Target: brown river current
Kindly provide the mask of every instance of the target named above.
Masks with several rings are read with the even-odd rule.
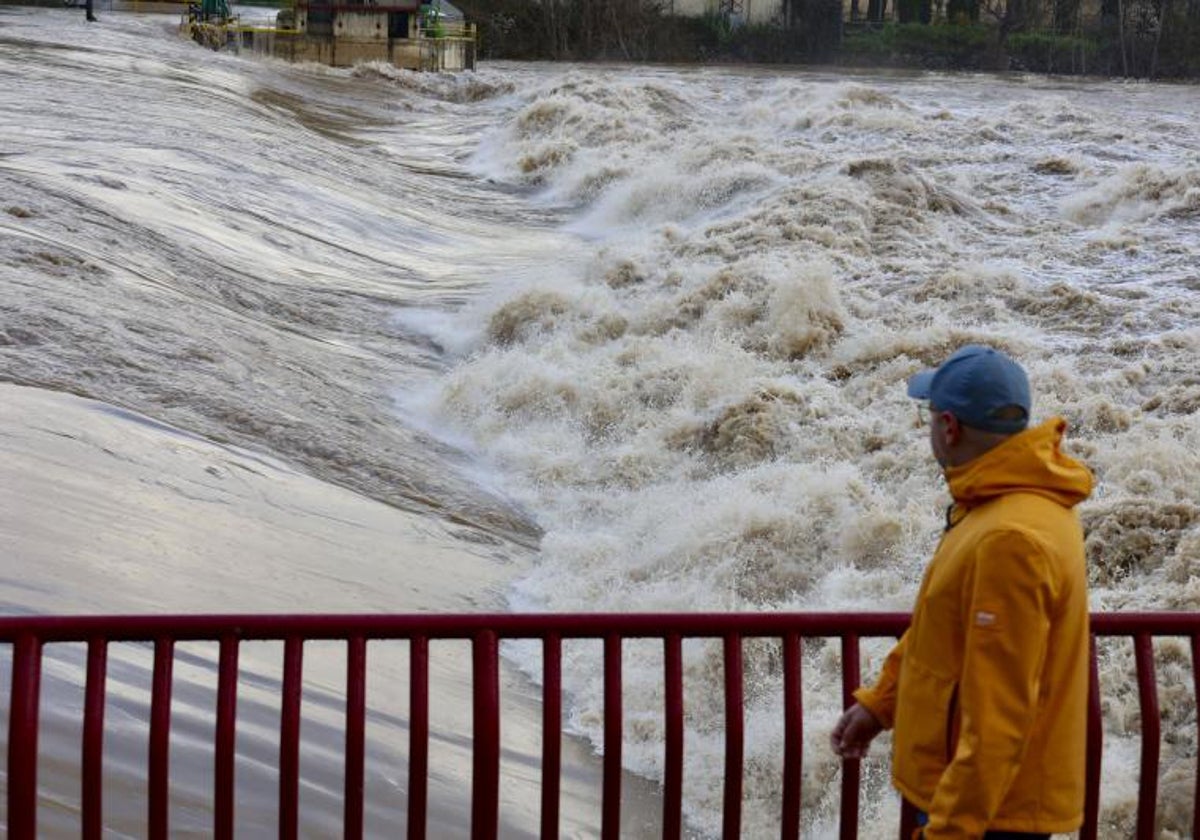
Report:
[[[907,609],[939,530],[945,492],[902,386],[907,376],[969,341],[1001,345],[1028,366],[1038,417],[1066,416],[1071,450],[1097,472],[1097,492],[1084,506],[1094,610],[1200,609],[1200,94],[1195,87],[1018,76],[888,75],[785,69],[486,64],[474,75],[419,76],[376,65],[344,70],[211,53],[174,36],[174,18],[108,14],[89,28],[81,12],[0,8],[0,604],[6,613]],[[115,836],[142,836],[149,649],[127,644],[111,654],[105,812]],[[206,836],[211,821],[212,649],[193,645],[176,665],[171,809],[178,836]],[[238,836],[272,836],[280,649],[266,645],[244,651],[239,729]],[[344,652],[333,646],[307,656],[301,820],[309,837],[338,833]],[[77,836],[81,650],[63,645],[47,654],[39,820],[45,836]],[[379,645],[369,685],[368,834],[388,838],[402,830],[407,707],[404,646]],[[688,721],[684,805],[692,836],[719,835],[723,749],[720,646],[685,646]],[[470,684],[458,648],[435,653],[430,835],[466,837]],[[659,646],[626,646],[626,837],[653,836],[663,733]],[[745,837],[776,834],[783,730],[777,646],[748,644]],[[1130,837],[1136,805],[1139,719],[1130,643],[1101,646],[1106,744],[1101,836]],[[1158,643],[1163,733],[1159,835],[1189,835],[1197,745],[1190,654],[1180,642]],[[569,730],[563,833],[594,837],[602,687],[598,646],[564,648]],[[537,833],[537,651],[505,647],[505,836]],[[840,701],[836,646],[810,645],[805,656],[805,828],[808,836],[835,837],[838,765],[825,744]],[[885,740],[865,763],[863,836],[893,837],[898,804],[888,785]],[[863,670],[873,672],[886,647],[868,645]]]

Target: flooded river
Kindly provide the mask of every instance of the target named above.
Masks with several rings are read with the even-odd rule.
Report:
[[[830,70],[487,64],[465,76],[418,76],[376,64],[345,70],[209,52],[174,36],[175,18],[108,14],[89,27],[79,11],[0,9],[0,531],[6,560],[0,590],[5,612],[907,610],[940,529],[944,489],[902,382],[967,341],[1000,345],[1030,369],[1037,417],[1066,416],[1072,450],[1098,473],[1097,493],[1085,504],[1093,609],[1200,609],[1200,97],[1194,87],[1017,76],[854,73]],[[695,836],[719,834],[723,743],[719,645],[685,646],[688,718],[684,808]],[[777,832],[783,730],[777,647],[748,645],[745,836]],[[207,832],[211,762],[211,651],[199,648],[178,668],[172,816],[184,834]],[[140,771],[149,650],[134,646],[114,654],[106,761],[116,774],[105,807],[121,834],[144,832]],[[663,734],[659,648],[627,648],[625,757],[632,797],[627,836],[651,835]],[[1102,648],[1106,740],[1103,837],[1131,836],[1139,743],[1132,645]],[[302,816],[310,836],[328,836],[340,822],[340,652],[312,658]],[[252,684],[239,741],[239,837],[272,835],[275,649],[244,656],[243,685]],[[1159,644],[1165,733],[1160,812],[1164,835],[1188,833],[1197,742],[1190,664],[1182,644]],[[806,652],[805,824],[817,836],[835,836],[838,767],[825,742],[840,699],[836,649],[812,644]],[[54,837],[78,834],[78,791],[65,768],[78,752],[79,650],[52,652],[45,690],[63,701],[43,739],[43,823]],[[592,837],[599,817],[589,799],[603,710],[599,647],[565,648],[574,784],[565,794],[565,832]],[[404,663],[399,648],[372,698],[368,833],[393,837],[403,809]],[[504,820],[513,837],[536,832],[536,654],[517,645],[504,651],[513,710]],[[465,835],[461,798],[470,758],[461,742],[470,684],[449,654],[438,675],[445,702],[431,787],[433,836]],[[898,805],[888,786],[885,743],[865,766],[864,836],[892,837]],[[864,670],[875,670],[885,647],[867,647]]]

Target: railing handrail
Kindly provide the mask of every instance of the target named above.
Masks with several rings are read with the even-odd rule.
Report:
[[[660,638],[669,634],[715,638],[734,631],[746,636],[779,636],[796,632],[809,637],[839,637],[851,632],[861,636],[898,636],[907,626],[910,614],[899,612],[827,612],[653,613],[535,613],[383,614],[361,613],[333,614],[236,614],[0,616],[0,642],[14,642],[20,635],[32,634],[45,642],[87,641],[101,631],[109,641],[149,641],[167,635],[178,641],[215,640],[228,634],[243,640],[270,640],[298,634],[310,639],[343,639],[352,633],[375,639],[406,638],[416,635],[468,639],[483,629],[494,630],[502,638],[531,638],[554,632],[565,638],[601,638],[615,631],[628,638]],[[1189,636],[1200,631],[1200,613],[1180,612],[1091,613],[1090,630],[1096,636],[1130,636],[1140,633],[1156,636]]]
[[[724,836],[736,837],[740,831],[744,740],[743,637],[773,637],[783,640],[784,741],[782,836],[798,837],[800,822],[800,774],[803,725],[800,670],[803,638],[841,638],[842,697],[847,706],[860,679],[860,638],[899,636],[910,622],[908,613],[853,612],[651,613],[613,614],[304,614],[0,616],[0,643],[12,644],[13,655],[8,754],[8,832],[16,840],[36,837],[38,707],[43,646],[84,641],[88,645],[82,767],[84,837],[100,837],[104,685],[109,643],[153,641],[155,654],[150,708],[149,819],[151,836],[167,837],[167,756],[170,722],[171,672],[176,642],[218,641],[214,837],[233,837],[234,763],[239,644],[244,641],[284,641],[280,755],[280,837],[297,837],[299,705],[303,644],[308,641],[340,640],[347,643],[346,792],[344,822],[348,838],[362,834],[366,643],[371,640],[408,639],[411,644],[410,774],[409,837],[425,837],[428,742],[428,645],[431,640],[470,640],[473,648],[474,734],[472,836],[493,837],[497,829],[500,755],[499,642],[508,639],[542,639],[544,655],[542,835],[557,836],[561,728],[561,644],[563,639],[596,639],[604,641],[604,761],[601,837],[616,837],[619,829],[622,731],[621,642],[631,638],[663,641],[666,712],[663,836],[680,837],[683,742],[681,643],[686,637],[723,640],[726,736]],[[1196,693],[1200,697],[1200,613],[1093,613],[1085,820],[1081,838],[1097,838],[1102,734],[1095,636],[1132,637],[1143,726],[1136,837],[1149,840],[1155,828],[1160,740],[1152,637],[1190,637]],[[841,838],[857,837],[859,761],[845,760],[842,777]],[[1200,770],[1198,766],[1193,834],[1200,837]],[[901,837],[912,825],[912,808],[902,808]]]
[[[841,636],[847,629],[860,635],[885,636],[901,633],[909,621],[908,613],[845,613],[831,612],[781,613],[603,613],[313,614],[231,614],[19,616],[0,616],[0,642],[13,641],[20,635],[33,634],[45,642],[87,641],[101,631],[109,641],[153,640],[167,634],[176,641],[215,640],[228,634],[247,641],[276,639],[293,634],[310,639],[342,639],[353,633],[377,639],[406,638],[416,635],[449,639],[468,639],[486,628],[505,638],[540,637],[551,631],[565,638],[602,638],[615,631],[628,638],[658,638],[674,633],[694,637],[719,637],[735,631],[748,636],[778,636],[795,631],[807,636]]]

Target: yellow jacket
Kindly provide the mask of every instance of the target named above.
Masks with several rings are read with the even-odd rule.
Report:
[[[1089,636],[1084,543],[1074,506],[1091,494],[1092,476],[1085,466],[1059,451],[1066,421],[1056,419],[1018,434],[969,463],[945,470],[954,504],[948,513],[946,532],[924,576],[909,629],[888,656],[877,684],[857,691],[855,697],[887,727],[894,727],[893,780],[903,796],[929,814],[926,838],[980,838],[987,829],[1042,833],[1071,832],[1082,824],[1084,792]]]

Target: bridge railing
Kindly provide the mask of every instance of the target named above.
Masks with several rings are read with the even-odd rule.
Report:
[[[806,639],[840,639],[844,705],[860,682],[860,639],[901,635],[909,616],[895,613],[697,614],[304,615],[0,617],[0,642],[12,645],[7,792],[8,836],[17,840],[37,838],[39,698],[44,645],[55,643],[87,644],[81,764],[82,837],[102,837],[103,740],[108,646],[119,641],[153,643],[147,766],[148,836],[168,838],[168,746],[170,741],[172,673],[176,643],[206,641],[218,643],[213,816],[213,837],[233,838],[235,741],[239,645],[247,641],[283,641],[278,798],[280,838],[299,836],[300,713],[304,648],[307,641],[340,640],[347,645],[344,830],[347,839],[363,836],[367,651],[369,640],[408,640],[410,651],[408,838],[426,837],[429,740],[429,641],[468,640],[472,648],[473,728],[471,831],[473,838],[495,838],[499,829],[500,741],[500,641],[511,639],[539,639],[543,648],[541,837],[558,837],[562,728],[562,642],[568,638],[603,641],[604,690],[601,837],[616,838],[620,829],[622,761],[622,642],[627,639],[659,639],[664,650],[665,725],[662,836],[681,838],[684,741],[683,639],[720,639],[723,647],[725,731],[723,837],[741,835],[744,737],[743,639],[769,637],[782,640],[784,739],[780,812],[782,838],[800,836],[803,727],[801,652]],[[1161,736],[1153,648],[1154,637],[1182,637],[1190,640],[1196,697],[1200,697],[1200,613],[1094,614],[1088,733],[1086,821],[1080,837],[1097,838],[1102,732],[1095,637],[1132,638],[1142,724],[1137,839],[1154,837]],[[846,760],[841,779],[840,837],[857,838],[860,782],[858,760]],[[914,814],[905,806],[900,817],[900,837],[910,837]],[[1194,805],[1193,836],[1200,836],[1200,804]],[[1198,766],[1195,802],[1200,803],[1200,771]]]

